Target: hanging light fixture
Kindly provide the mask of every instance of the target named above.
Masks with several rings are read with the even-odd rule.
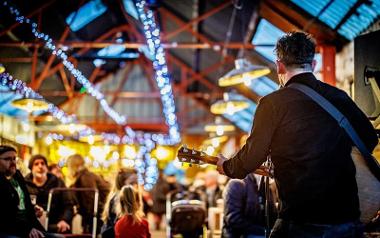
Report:
[[[5,72],[5,67],[1,62],[0,64],[0,74],[4,72]]]
[[[213,104],[211,106],[210,111],[215,114],[224,114],[226,113],[231,115],[235,113],[236,112],[243,110],[249,107],[249,103],[247,101],[243,100],[229,100],[229,98],[228,93],[224,93],[223,96],[224,99],[223,100],[219,100]]]
[[[264,66],[257,66],[252,64],[251,62],[244,58],[240,58],[240,59],[235,60],[235,69],[234,69],[230,71],[222,77],[220,78],[218,82],[219,86],[224,87],[230,86],[242,83],[248,84],[249,85],[251,81],[252,80],[266,75],[270,73],[271,72],[269,68]]]
[[[216,133],[216,135],[221,136],[226,132],[231,132],[235,131],[235,126],[231,124],[224,123],[222,122],[220,117],[216,117],[215,123],[205,125],[204,130],[207,132],[212,133]]]
[[[27,111],[29,113],[31,113],[35,111],[46,110],[48,110],[49,106],[49,104],[45,101],[41,99],[33,98],[20,98],[22,99],[17,99],[13,101],[12,101],[11,105],[19,109]]]

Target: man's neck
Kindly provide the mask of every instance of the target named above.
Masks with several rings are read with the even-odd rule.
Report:
[[[287,71],[287,73],[286,71],[284,84],[285,86],[287,82],[293,77],[299,74],[306,73],[312,73],[312,71],[311,70],[297,69],[293,69],[295,70]]]
[[[40,186],[44,185],[47,180],[47,175],[43,175],[45,176],[40,176],[36,177],[38,176],[33,176],[33,183],[38,186]]]

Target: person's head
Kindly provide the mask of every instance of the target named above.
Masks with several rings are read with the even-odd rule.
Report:
[[[4,145],[0,145],[0,174],[10,177],[14,175],[16,172],[16,168],[17,170],[16,164],[17,152],[15,148],[10,146]]]
[[[314,59],[315,51],[316,44],[314,39],[308,34],[304,32],[289,32],[278,40],[275,47],[275,51],[277,58],[276,65],[277,63],[277,72],[279,76],[280,83],[283,84],[282,80],[281,75],[285,75],[286,73],[295,71],[299,72],[303,72],[313,71],[316,63]]]
[[[34,178],[46,178],[46,177],[48,170],[48,163],[46,157],[42,156],[44,155],[37,154],[37,155],[32,156],[30,160],[29,161],[29,166],[28,166],[31,171]]]
[[[75,154],[70,156],[67,158],[67,167],[70,174],[75,177],[77,174],[85,168],[85,162],[84,158],[80,155],[79,154]]]
[[[214,187],[218,185],[218,177],[219,175],[217,171],[213,170],[208,170],[205,175],[205,184],[206,188],[209,188]]]
[[[60,168],[57,164],[52,164],[48,166],[48,171],[52,174],[61,179],[64,179],[64,177],[61,170],[61,166]]]
[[[168,174],[166,177],[166,181],[170,184],[175,184],[177,181],[175,174]]]
[[[138,179],[137,175],[137,171],[134,169],[120,169],[115,179],[115,189],[116,191],[120,191],[124,185],[131,185],[135,187],[139,184],[138,183],[137,179]]]
[[[140,202],[138,191],[131,185],[125,185],[127,186],[123,186],[119,194],[120,208],[119,216],[127,215],[131,215],[133,217],[134,221],[137,221],[141,219],[140,208],[141,205]]]

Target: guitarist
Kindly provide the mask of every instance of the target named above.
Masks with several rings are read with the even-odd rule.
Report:
[[[294,83],[303,84],[313,89],[324,97],[340,110],[349,120],[370,152],[378,144],[378,139],[374,129],[365,115],[355,104],[345,92],[320,81],[312,73],[316,64],[314,57],[316,44],[309,34],[301,32],[291,32],[278,39],[275,50],[277,58],[276,62],[278,77],[282,88],[262,98],[257,108],[251,133],[244,146],[235,156],[228,160],[219,155],[218,171],[230,177],[243,179],[246,175],[258,168],[270,153],[275,169],[274,175],[278,188],[281,202],[279,216],[271,232],[270,238],[287,237],[303,238],[316,237],[334,238],[343,237],[361,237],[363,233],[362,225],[359,221],[360,214],[357,187],[355,176],[355,166],[350,155],[353,144],[346,133],[328,113],[310,98],[301,92],[288,86]]]

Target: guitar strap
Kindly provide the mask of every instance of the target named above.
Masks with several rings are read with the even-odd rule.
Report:
[[[364,158],[369,169],[380,182],[380,166],[376,159],[372,155],[368,150],[363,142],[347,118],[333,105],[326,99],[311,88],[305,85],[297,83],[291,83],[288,87],[298,90],[308,96],[313,100],[325,110],[337,121],[341,128],[343,128],[356,146]]]

